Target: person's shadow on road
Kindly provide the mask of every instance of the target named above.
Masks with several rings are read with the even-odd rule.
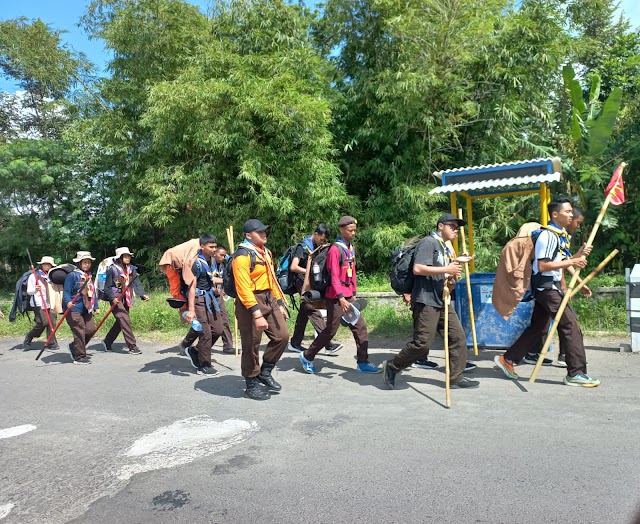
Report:
[[[168,357],[160,360],[149,362],[142,367],[139,372],[144,372],[157,374],[160,373],[168,373],[177,376],[186,376],[193,375],[195,371],[188,360],[186,358],[176,357]]]
[[[194,383],[194,390],[200,391],[214,395],[225,397],[238,398],[244,397],[245,381],[243,377],[236,375],[221,375],[199,380]]]

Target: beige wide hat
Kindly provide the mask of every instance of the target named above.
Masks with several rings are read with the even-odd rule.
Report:
[[[96,259],[90,255],[92,254],[88,251],[78,251],[76,256],[77,257],[73,259],[73,262],[77,263],[85,259],[95,260]]]
[[[54,257],[47,256],[43,256],[40,261],[39,261],[36,263],[40,265],[45,264],[49,264],[53,266],[55,266],[55,262],[53,258]]]
[[[134,256],[132,252],[130,251],[128,247],[120,247],[116,249],[115,259],[116,258],[120,258],[122,255],[127,254],[133,257]]]

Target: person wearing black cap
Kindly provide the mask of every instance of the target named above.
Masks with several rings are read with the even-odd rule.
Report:
[[[479,382],[466,379],[462,376],[466,362],[466,336],[453,306],[448,308],[449,333],[443,333],[444,323],[444,310],[443,293],[448,277],[459,277],[462,270],[461,262],[469,261],[470,257],[455,257],[455,253],[445,243],[457,238],[459,227],[465,225],[465,221],[457,218],[452,214],[446,213],[438,219],[436,231],[422,239],[416,247],[413,270],[415,277],[411,298],[414,326],[413,340],[407,344],[394,359],[383,363],[383,379],[388,388],[393,389],[395,385],[395,378],[398,373],[420,359],[426,357],[437,332],[449,338],[449,358],[451,366],[450,382],[453,389],[478,387]]]
[[[236,307],[236,316],[241,339],[241,372],[246,381],[245,396],[255,400],[265,400],[270,398],[270,394],[281,392],[282,386],[272,378],[272,372],[288,344],[289,334],[286,322],[288,315],[285,307],[284,296],[278,285],[271,252],[266,248],[268,226],[256,219],[250,219],[244,225],[243,230],[245,238],[233,256],[231,264],[237,294]],[[259,349],[263,330],[267,335],[269,341],[264,351],[262,365],[260,365]]]
[[[352,242],[355,237],[357,226],[356,218],[349,216],[342,216],[338,223],[340,235],[336,241],[329,249],[327,256],[326,267],[331,277],[331,281],[325,295],[327,314],[327,321],[326,328],[317,336],[308,349],[300,353],[299,358],[305,371],[312,374],[317,372],[313,361],[320,350],[328,344],[335,335],[340,325],[340,320],[343,315],[353,313],[352,306],[357,291],[355,251]],[[356,343],[357,355],[357,372],[374,374],[382,372],[381,368],[372,365],[368,359],[368,331],[363,317],[359,316],[354,324],[348,323]]]

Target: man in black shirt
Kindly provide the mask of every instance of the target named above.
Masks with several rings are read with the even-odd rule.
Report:
[[[457,238],[459,227],[465,225],[465,221],[457,218],[451,214],[444,214],[438,219],[436,231],[422,239],[416,247],[413,270],[415,276],[411,299],[414,324],[413,340],[406,345],[392,361],[385,361],[383,365],[383,376],[385,384],[392,390],[395,385],[395,378],[398,373],[426,355],[438,331],[449,339],[449,358],[451,366],[450,382],[453,389],[474,388],[479,386],[478,382],[467,379],[462,376],[466,362],[466,336],[453,306],[448,308],[449,333],[443,333],[444,323],[444,312],[443,291],[449,277],[459,278],[462,270],[461,262],[469,261],[471,257],[461,257],[455,258],[455,254],[445,243]]]
[[[295,285],[300,296],[302,288],[307,265],[310,253],[320,246],[326,243],[327,239],[330,235],[330,229],[324,224],[319,224],[315,229],[314,233],[296,245],[296,248],[293,254],[291,264],[291,271],[295,276]],[[289,343],[289,350],[299,352],[305,351],[306,347],[302,346],[302,341],[304,337],[307,322],[311,321],[316,333],[321,333],[326,328],[326,322],[319,310],[313,307],[308,303],[301,301],[299,310],[293,334]],[[344,345],[336,343],[329,343],[325,348],[325,354],[329,355],[337,352]]]

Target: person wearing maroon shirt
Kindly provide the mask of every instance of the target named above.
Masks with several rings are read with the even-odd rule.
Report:
[[[338,223],[340,235],[334,244],[329,248],[326,264],[327,270],[331,276],[331,282],[325,294],[327,315],[326,327],[318,335],[308,349],[300,353],[300,358],[304,371],[312,374],[317,372],[313,363],[318,352],[330,342],[338,330],[341,317],[351,311],[357,289],[355,252],[352,242],[356,234],[357,224],[356,219],[350,216],[342,216]],[[363,373],[380,373],[382,369],[369,363],[368,358],[368,331],[363,317],[359,316],[356,322],[349,325],[356,343],[357,355],[357,371]]]

